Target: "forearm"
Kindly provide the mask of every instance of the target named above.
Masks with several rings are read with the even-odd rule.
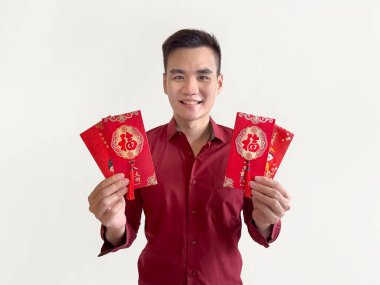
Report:
[[[106,228],[105,235],[106,240],[111,244],[116,247],[122,244],[125,240],[126,230],[124,225],[123,227],[116,229]]]

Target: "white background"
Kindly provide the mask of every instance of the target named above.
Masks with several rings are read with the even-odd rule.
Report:
[[[217,35],[222,47],[222,70],[225,80],[224,90],[216,102],[212,115],[217,122],[233,127],[236,111],[275,117],[278,123],[296,134],[276,178],[287,187],[293,198],[293,207],[283,220],[283,230],[278,240],[267,250],[251,241],[244,225],[239,245],[244,261],[242,277],[245,284],[317,285],[332,284],[376,284],[378,277],[377,271],[380,248],[379,126],[380,66],[380,2],[363,0],[275,1],[79,1],[50,0],[42,1],[0,0],[0,115],[1,129],[0,152],[0,213],[1,223],[0,246],[0,284],[137,284],[137,258],[146,241],[141,227],[137,240],[131,248],[101,258],[97,257],[101,243],[98,223],[88,210],[87,196],[102,177],[100,172],[78,135],[104,116],[142,109],[146,129],[168,122],[171,117],[171,109],[162,89],[162,63],[161,44],[171,34],[180,28],[202,28]]]

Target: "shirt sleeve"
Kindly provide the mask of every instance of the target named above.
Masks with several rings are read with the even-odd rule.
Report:
[[[115,252],[121,249],[130,247],[136,238],[138,230],[140,225],[142,210],[142,205],[141,198],[138,192],[140,191],[135,191],[135,199],[130,201],[126,199],[125,213],[127,222],[126,225],[126,232],[124,238],[124,240],[122,244],[118,246],[114,246],[106,240],[106,236],[105,235],[106,231],[106,227],[102,224],[101,227],[100,232],[103,243],[101,250],[98,257],[102,256],[111,252]]]
[[[275,224],[273,225],[272,232],[270,237],[267,241],[258,230],[252,218],[253,205],[251,199],[245,198],[244,199],[243,211],[244,221],[247,226],[248,230],[248,231],[252,239],[256,242],[267,248],[271,242],[274,242],[277,238],[280,232],[281,228],[281,220],[280,220]]]

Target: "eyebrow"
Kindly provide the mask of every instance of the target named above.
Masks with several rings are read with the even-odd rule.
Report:
[[[200,74],[212,74],[213,73],[212,70],[208,69],[210,68],[205,68],[203,69],[197,70],[197,73]]]
[[[170,72],[172,74],[184,74],[185,73],[184,70],[178,69],[171,69]]]
[[[211,69],[207,68],[203,68],[205,69],[200,69],[195,72],[198,74],[211,74],[213,73]],[[185,71],[181,69],[172,69],[168,72],[170,72],[170,74],[185,74]]]

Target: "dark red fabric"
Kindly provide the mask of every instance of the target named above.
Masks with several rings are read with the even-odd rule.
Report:
[[[244,198],[244,191],[230,188],[224,188],[223,184],[227,163],[232,134],[232,129],[215,124],[212,119],[213,136],[195,158],[185,135],[177,130],[175,122],[173,118],[169,124],[148,131],[147,135],[159,184],[139,189],[135,194],[135,200],[126,202],[126,213],[127,221],[125,243],[118,247],[114,247],[105,240],[99,256],[131,246],[137,236],[142,210],[145,215],[145,233],[147,243],[139,258],[138,265],[140,285],[154,285],[161,284],[170,285],[193,284],[223,285],[242,284],[241,278],[242,260],[238,247],[243,219],[253,240],[266,247],[270,245],[257,230],[252,222],[252,212],[253,208],[251,199]],[[270,242],[274,241],[280,232],[281,222],[274,225]],[[101,227],[102,238],[105,239],[105,228]]]

